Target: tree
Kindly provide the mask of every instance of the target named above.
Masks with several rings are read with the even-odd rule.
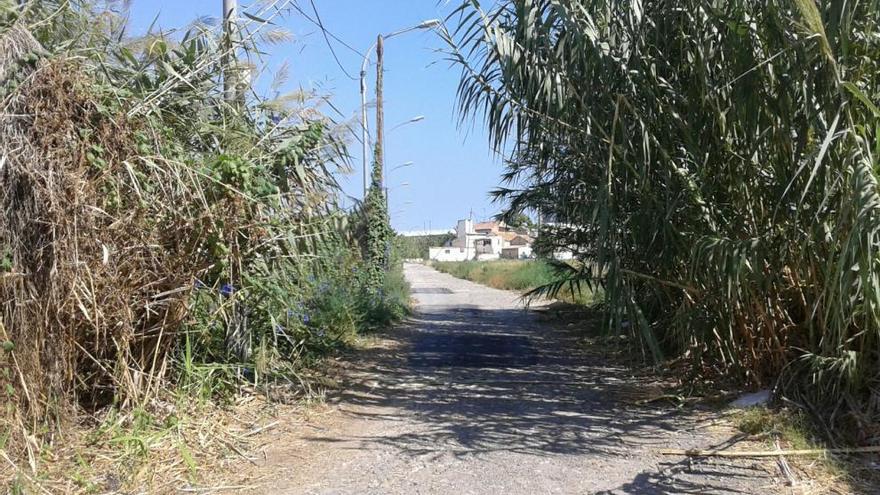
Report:
[[[514,229],[532,229],[534,226],[534,224],[530,217],[524,213],[514,213],[513,215],[505,217],[505,223],[510,227]]]

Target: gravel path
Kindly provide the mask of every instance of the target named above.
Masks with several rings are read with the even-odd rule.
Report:
[[[417,301],[417,314],[410,324],[390,336],[398,343],[356,361],[351,374],[356,386],[336,397],[330,410],[303,432],[269,452],[268,460],[274,479],[267,485],[270,493],[348,494],[520,494],[789,493],[779,480],[774,463],[749,460],[689,460],[656,454],[661,448],[710,448],[734,443],[732,432],[716,425],[712,415],[661,407],[638,407],[617,398],[622,390],[639,389],[625,369],[608,365],[576,343],[576,335],[543,324],[534,313],[523,311],[514,293],[496,290],[448,276],[423,265],[409,264],[404,267]]]

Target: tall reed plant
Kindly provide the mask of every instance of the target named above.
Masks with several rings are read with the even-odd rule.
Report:
[[[880,10],[878,3],[800,0],[689,0],[673,3],[649,0],[504,0],[487,10],[481,2],[467,1],[447,20],[454,28],[446,33],[451,59],[463,69],[458,97],[462,116],[481,116],[496,150],[509,152],[504,186],[496,192],[514,214],[531,207],[557,220],[541,234],[547,244],[572,249],[583,263],[540,292],[552,292],[573,281],[602,285],[609,310],[609,328],[633,333],[654,360],[684,355],[708,369],[763,386],[776,384],[787,397],[809,408],[833,426],[848,426],[867,436],[876,435],[880,409],[880,206],[876,176],[880,126]]]

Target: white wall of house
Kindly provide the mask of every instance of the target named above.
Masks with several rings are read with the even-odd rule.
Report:
[[[502,246],[503,240],[500,236],[477,234],[469,234],[465,236],[465,245],[472,250],[475,249],[477,254],[500,254]]]
[[[470,235],[474,235],[475,233],[473,229],[473,221],[469,219],[458,220],[455,231],[456,233],[456,238],[452,241],[452,245],[456,247],[467,247],[466,239]]]
[[[468,259],[468,254],[464,248],[451,246],[449,247],[429,247],[429,259],[437,261],[464,261]]]
[[[467,236],[471,242],[465,247],[452,246],[444,247],[429,247],[429,259],[439,261],[454,261],[479,260],[486,260],[499,259],[501,254],[500,240],[490,246],[485,246],[488,251],[481,248],[476,250],[476,245],[473,241],[479,239],[486,239],[486,236]]]

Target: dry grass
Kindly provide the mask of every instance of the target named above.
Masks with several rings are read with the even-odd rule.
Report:
[[[26,493],[129,493],[135,491],[150,493],[208,492],[223,487],[258,488],[258,482],[242,476],[242,465],[259,463],[258,449],[262,443],[262,435],[277,425],[279,419],[301,414],[304,406],[272,403],[259,396],[247,394],[237,397],[232,404],[222,407],[210,402],[193,405],[187,401],[167,402],[155,401],[146,409],[134,409],[125,413],[105,412],[78,425],[68,427],[53,446],[45,446],[39,455],[43,461],[36,473],[22,466],[15,466],[6,455],[0,461],[0,478],[12,489],[19,489]]]
[[[100,407],[117,398],[122,403],[143,404],[157,392],[170,342],[168,331],[182,319],[193,272],[183,249],[168,248],[184,230],[174,217],[161,219],[140,204],[138,176],[149,173],[135,151],[137,126],[119,113],[106,110],[91,93],[89,80],[74,62],[63,60],[41,63],[3,104],[4,117],[0,122],[0,145],[5,162],[0,179],[4,191],[0,221],[0,244],[7,264],[0,283],[0,298],[3,302],[0,338],[11,343],[0,364],[8,370],[16,406],[10,419],[14,431],[38,431],[43,420],[69,418],[73,405]],[[26,448],[32,463],[40,447],[32,435],[20,435],[12,446]],[[173,205],[174,191],[168,190],[167,201]]]
[[[778,462],[782,471],[787,475],[789,484],[805,494],[820,493],[872,493],[872,489],[880,484],[880,477],[872,464],[872,456],[849,456],[828,454],[814,458],[780,458]],[[763,443],[767,449],[819,449],[827,447],[815,430],[814,425],[804,413],[788,409],[768,409],[761,406],[731,412],[729,417],[735,427],[755,441]]]
[[[0,34],[0,54],[4,54],[0,58],[0,80],[5,80],[9,74],[15,67],[16,61],[21,59],[25,55],[32,52],[37,52],[42,50],[41,45],[36,41],[31,33],[21,23],[16,23],[9,28],[6,32]]]
[[[176,334],[184,318],[195,275],[210,265],[202,243],[212,225],[223,224],[225,236],[248,235],[242,199],[232,193],[208,203],[202,182],[206,181],[187,166],[161,157],[162,140],[150,126],[150,119],[129,119],[124,103],[92,77],[82,60],[60,57],[50,60],[27,56],[41,49],[25,29],[14,27],[0,34],[0,74],[8,91],[0,100],[0,186],[5,191],[0,206],[0,383],[8,403],[0,415],[0,443],[11,462],[22,458],[34,474],[48,453],[59,447],[84,412],[101,410],[112,404],[117,410],[153,410],[151,405],[162,396]]]

